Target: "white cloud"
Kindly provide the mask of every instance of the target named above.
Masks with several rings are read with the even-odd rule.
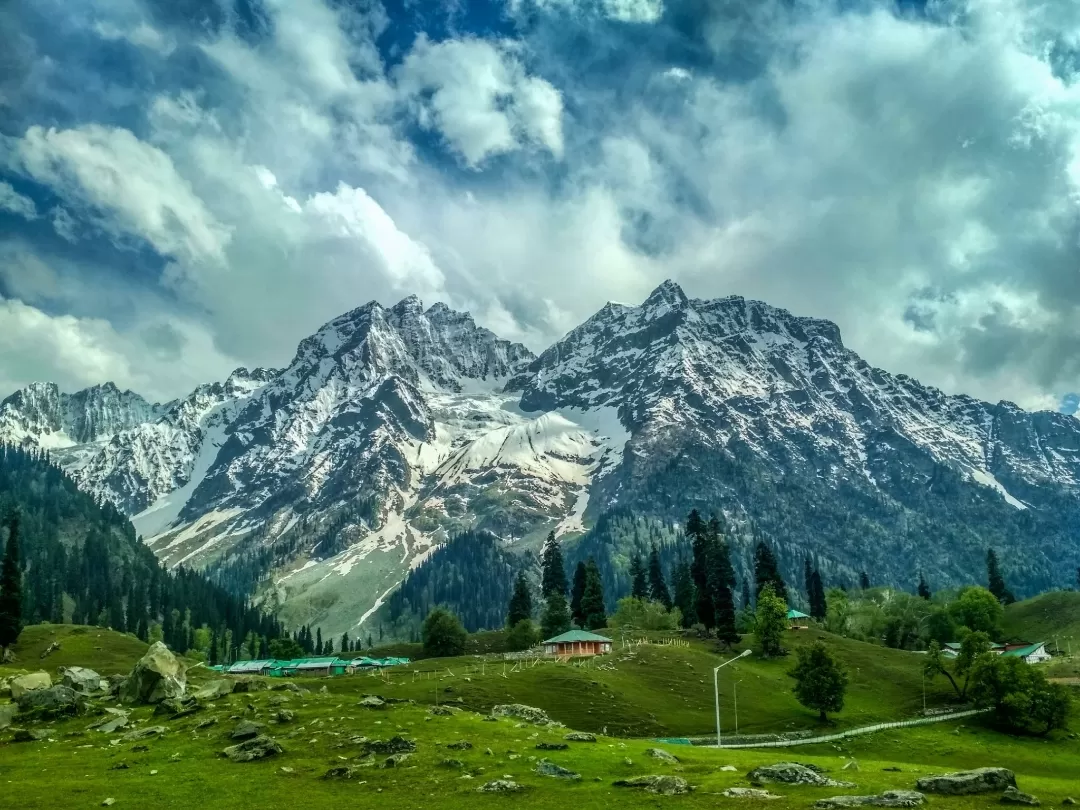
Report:
[[[38,182],[48,185],[72,207],[83,209],[105,230],[119,239],[131,235],[144,239],[165,255],[192,261],[211,261],[219,259],[229,238],[228,229],[213,218],[165,153],[140,140],[128,130],[90,124],[76,129],[60,130],[33,126],[14,144],[16,160],[20,169]]]
[[[148,49],[164,56],[171,54],[176,46],[175,41],[144,21],[140,21],[124,27],[110,21],[99,21],[94,24],[93,29],[96,34],[103,39],[111,41],[125,40],[136,46]]]
[[[29,220],[36,219],[37,215],[36,207],[32,199],[19,193],[8,182],[0,181],[0,210],[5,210]]]
[[[663,0],[603,0],[602,6],[607,14],[612,18],[623,22],[636,23],[654,23],[662,16],[664,8]]]
[[[395,73],[398,90],[410,103],[420,124],[426,128],[438,130],[469,166],[475,167],[489,157],[514,151],[530,144],[541,146],[557,157],[563,154],[562,116],[563,108],[560,92],[544,79],[528,75],[510,43],[494,43],[478,39],[451,40],[434,43],[421,36]]]

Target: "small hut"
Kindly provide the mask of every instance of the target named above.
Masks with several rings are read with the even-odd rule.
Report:
[[[804,630],[809,628],[810,616],[795,609],[789,609],[786,615],[790,630]]]
[[[571,630],[543,642],[544,655],[552,657],[590,656],[611,653],[613,640],[584,630]]]

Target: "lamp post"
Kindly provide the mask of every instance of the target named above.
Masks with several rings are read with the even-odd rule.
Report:
[[[738,727],[737,704],[737,687],[740,682],[741,684],[741,679],[733,683],[733,705],[735,721],[735,733],[738,737]]]
[[[714,668],[713,672],[714,676],[714,687],[717,739],[717,746],[720,747],[721,743],[721,734],[718,685],[718,670],[739,659],[751,654],[751,650],[747,649],[737,656],[734,657]]]

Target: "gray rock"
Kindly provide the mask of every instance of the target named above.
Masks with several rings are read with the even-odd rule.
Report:
[[[13,742],[29,742],[46,740],[51,730],[45,729],[35,729],[13,728]]]
[[[734,766],[730,765],[724,765],[719,770],[723,772],[737,772],[738,769]]]
[[[553,751],[562,750],[566,750],[570,747],[567,743],[555,742],[540,742],[535,745],[536,750],[548,750]]]
[[[167,698],[183,696],[186,686],[186,666],[161,642],[155,642],[135,666],[120,689],[120,699],[126,703],[144,703],[155,704]]]
[[[52,686],[52,681],[50,675],[46,672],[41,671],[11,678],[8,682],[12,698],[16,700],[32,691],[47,689]]]
[[[517,792],[523,790],[522,786],[512,780],[499,779],[489,782],[477,788],[478,792],[493,793]]]
[[[279,723],[285,723],[295,721],[295,714],[292,710],[281,708],[274,715],[274,720]]]
[[[594,734],[583,732],[572,732],[566,735],[562,739],[573,742],[587,742],[594,743],[598,741]]]
[[[817,770],[806,765],[792,762],[780,762],[769,765],[761,766],[749,772],[746,776],[752,784],[757,785],[777,783],[785,784],[837,787],[855,787],[854,783],[833,780],[825,776]]]
[[[0,704],[0,730],[8,728],[12,723],[17,712],[17,708],[16,704],[10,703]]]
[[[363,743],[363,750],[364,754],[386,755],[397,753],[410,753],[415,752],[417,747],[415,742],[399,736],[395,736],[386,741],[378,740],[368,740]]]
[[[218,679],[206,683],[199,688],[194,694],[197,699],[205,701],[211,701],[220,699],[233,693],[235,686],[235,682],[230,679]]]
[[[535,771],[538,775],[570,780],[576,780],[581,778],[580,774],[565,768],[545,758],[538,761]]]
[[[13,664],[18,660],[11,648],[5,648],[0,656],[0,663],[7,665],[8,664]]]
[[[859,807],[866,806],[896,808],[908,808],[920,806],[925,803],[925,796],[919,792],[904,790],[896,790],[892,791],[886,791],[879,795],[857,796],[839,796],[820,800],[813,806],[827,810],[839,808]]]
[[[363,698],[358,704],[359,706],[370,709],[384,709],[387,705],[385,701],[379,697],[372,695]]]
[[[258,691],[266,689],[267,685],[265,681],[259,678],[248,676],[233,679],[233,691],[237,693],[246,693]]]
[[[454,710],[445,706],[433,706],[428,709],[428,714],[435,716],[453,716]]]
[[[411,753],[395,753],[391,755],[384,760],[382,767],[387,768],[393,768],[399,766],[413,755]]]
[[[1000,799],[1000,803],[1034,806],[1039,806],[1040,802],[1037,798],[1030,794],[1022,792],[1013,786],[1009,786],[1004,791]]]
[[[213,726],[217,724],[218,720],[216,717],[208,717],[199,722],[194,728],[196,731],[205,729]]]
[[[691,788],[683,777],[663,775],[646,775],[616,781],[612,784],[617,787],[642,788],[651,793],[662,795],[681,795],[689,793]]]
[[[860,769],[857,760],[850,760],[844,764],[841,770],[850,770],[859,771]]]
[[[443,767],[454,769],[462,769],[466,766],[464,764],[461,760],[453,759],[443,759],[440,764]]]
[[[163,735],[168,730],[163,726],[155,726],[134,730],[124,735],[121,739],[125,742],[135,742]]]
[[[951,795],[965,795],[989,792],[999,792],[1010,786],[1016,787],[1015,775],[1008,769],[997,767],[988,767],[966,771],[930,776],[919,779],[916,785],[918,790],[927,793]]]
[[[85,695],[93,695],[108,690],[108,682],[96,672],[87,668],[75,666],[62,669],[61,682],[78,693]]]
[[[473,744],[466,740],[463,740],[452,743],[446,745],[447,749],[458,750],[469,750],[473,748]]]
[[[511,717],[531,723],[545,725],[555,725],[543,710],[525,705],[521,704],[505,704],[495,706],[492,710],[492,714],[496,716]]]
[[[129,722],[129,716],[126,711],[110,708],[105,708],[106,716],[101,720],[89,726],[90,729],[105,733],[113,733],[127,726]]]
[[[732,787],[723,791],[721,795],[728,798],[741,798],[767,800],[783,798],[780,795],[773,794],[766,790],[755,788]]]
[[[1071,806],[1076,804],[1076,800],[1071,797],[1065,797],[1062,801],[1062,805]]]
[[[234,762],[246,762],[268,757],[283,753],[283,749],[272,737],[261,735],[229,747],[223,751],[223,755]]]
[[[253,722],[249,720],[245,720],[238,723],[230,735],[233,740],[246,740],[254,738],[262,734],[265,728],[263,724]]]
[[[677,757],[662,749],[656,748],[650,748],[645,751],[646,755],[663,762],[672,764],[676,764],[680,761]]]
[[[171,719],[176,719],[193,714],[202,708],[198,700],[193,696],[187,696],[183,697],[172,697],[166,698],[158,703],[155,707],[154,715],[166,715]]]
[[[82,707],[74,690],[64,685],[56,685],[46,688],[23,692],[15,701],[21,714],[28,715],[38,718],[52,718],[63,716],[76,715],[81,711]]]
[[[342,779],[346,780],[355,778],[359,771],[351,767],[342,766],[329,769],[323,776],[322,779]]]

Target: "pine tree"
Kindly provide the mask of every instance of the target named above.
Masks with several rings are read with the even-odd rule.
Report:
[[[216,628],[212,628],[211,633],[208,660],[210,666],[216,666],[219,662],[219,652],[218,648],[219,644],[219,640]]]
[[[918,596],[926,600],[930,600],[932,595],[931,591],[922,573],[920,573],[917,591]]]
[[[672,604],[672,599],[666,583],[664,577],[657,546],[653,544],[651,548],[648,571],[649,577],[649,591],[651,599],[664,605],[665,609],[671,610]]]
[[[712,540],[710,549],[709,592],[713,608],[718,642],[726,646],[736,644],[740,639],[736,626],[736,614],[734,602],[733,591],[736,582],[733,568],[730,561],[730,554],[727,544],[723,538],[718,536]]]
[[[812,603],[813,599],[813,586],[812,582],[813,570],[811,565],[811,561],[808,555],[804,560],[804,586],[808,601],[808,602]]]
[[[342,634],[340,644],[342,653],[346,653],[352,650],[352,643],[349,636],[347,631]]]
[[[744,579],[742,585],[742,609],[749,610],[752,608],[751,595],[748,580]]]
[[[570,607],[572,619],[579,627],[585,627],[585,618],[582,612],[581,604],[584,593],[587,580],[587,569],[584,562],[579,561],[575,569]]]
[[[709,576],[713,554],[712,549],[718,538],[717,533],[718,523],[705,524],[694,510],[687,522],[688,535],[692,525],[697,533],[693,535],[691,571],[695,589],[695,613],[699,622],[709,631],[715,626],[715,611],[709,586]]]
[[[23,612],[22,579],[19,557],[19,515],[13,512],[8,519],[8,534],[2,564],[0,564],[0,650],[5,650],[17,641],[23,628]]]
[[[592,630],[606,627],[606,614],[602,581],[598,567],[594,559],[590,558],[586,567],[586,574],[585,585],[580,608],[584,622],[583,626],[587,629]]]
[[[697,622],[694,601],[694,586],[689,563],[681,561],[676,567],[673,579],[674,591],[674,604],[680,611],[682,615],[682,626],[687,629]]]
[[[321,632],[321,627],[317,629],[316,634],[315,651],[315,655],[319,656],[323,655],[323,642]]]
[[[864,591],[869,589],[871,585],[868,575],[865,571],[860,574],[860,589]]]
[[[996,552],[992,549],[988,549],[987,554],[988,589],[998,600],[1004,604],[1010,604],[1015,602],[1015,598],[1006,585],[1004,578],[1000,570]]]
[[[553,530],[548,536],[543,547],[541,556],[542,576],[542,594],[545,598],[556,592],[566,596],[568,587],[564,561],[560,545]]]
[[[826,618],[827,612],[827,602],[822,580],[819,569],[815,569],[811,576],[811,593],[810,606],[811,616],[818,621],[822,621]]]
[[[648,598],[648,583],[646,577],[646,572],[640,556],[636,554],[631,558],[629,573],[631,581],[631,597],[644,600]]]
[[[555,592],[547,596],[544,609],[541,619],[541,627],[545,639],[552,638],[566,632],[570,629],[571,621],[570,613],[566,598],[563,594]]]
[[[767,585],[771,585],[775,596],[787,603],[787,593],[786,586],[780,574],[776,558],[772,551],[763,540],[758,542],[755,551],[755,573],[756,595],[759,600],[763,590]]]
[[[527,579],[523,571],[519,571],[515,580],[513,594],[509,603],[506,624],[507,628],[514,628],[520,621],[532,619],[532,600]]]

